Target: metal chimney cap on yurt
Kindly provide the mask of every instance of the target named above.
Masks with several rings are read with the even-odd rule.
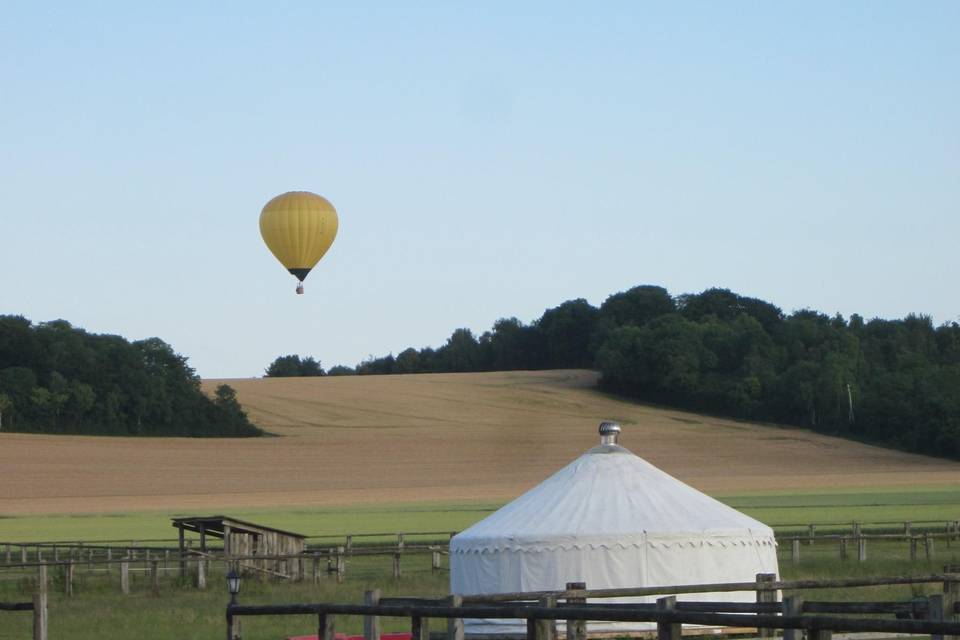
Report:
[[[618,423],[611,421],[602,421],[599,426],[599,433],[601,437],[601,445],[614,445],[618,444],[618,437],[621,432],[621,428]]]

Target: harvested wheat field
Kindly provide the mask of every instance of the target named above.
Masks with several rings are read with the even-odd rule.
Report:
[[[493,373],[228,380],[255,422],[278,437],[238,440],[194,439],[156,439],[0,434],[0,466],[3,470],[0,510],[1,514],[94,513],[160,509],[191,510],[473,499],[506,500],[529,488],[597,442],[596,426],[603,419],[618,420],[624,427],[621,443],[657,466],[704,491],[718,492],[960,484],[959,463],[891,451],[799,430],[750,424],[640,405],[607,396],[595,391],[596,374],[586,371]],[[223,381],[205,381],[208,392]]]

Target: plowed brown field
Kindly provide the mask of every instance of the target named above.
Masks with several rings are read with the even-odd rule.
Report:
[[[757,425],[634,404],[596,392],[594,372],[580,371],[498,373],[229,380],[253,420],[278,437],[239,440],[123,438],[0,434],[0,514],[87,513],[159,509],[186,510],[434,500],[509,499],[538,482],[597,442],[596,425],[603,419],[617,419],[624,427],[621,444],[679,478],[707,492],[955,484],[960,483],[960,463],[891,451],[799,430]],[[203,382],[208,392],[224,380]]]

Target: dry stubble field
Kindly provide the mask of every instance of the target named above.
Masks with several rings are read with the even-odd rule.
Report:
[[[206,510],[249,507],[276,507],[446,500],[507,500],[532,486],[597,442],[596,427],[601,419],[615,419],[624,426],[623,445],[686,482],[710,493],[952,485],[960,484],[960,463],[896,452],[798,430],[758,425],[633,404],[596,392],[594,373],[587,371],[524,372],[204,381],[207,391],[223,381],[231,384],[254,421],[278,437],[242,440],[121,438],[0,434],[0,515],[99,513],[156,510]]]

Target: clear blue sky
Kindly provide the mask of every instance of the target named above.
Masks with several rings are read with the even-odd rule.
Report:
[[[960,317],[960,2],[582,3],[314,3],[5,3],[0,30],[0,311],[42,321],[63,318],[90,331],[166,339],[205,377],[258,376],[276,355],[314,355],[326,366],[443,342],[457,326],[482,332],[501,316],[530,321],[563,301],[581,296],[598,306],[609,294],[643,283],[661,284],[676,294],[718,286],[771,301],[788,312],[800,308],[881,318],[923,312],[939,323]],[[262,244],[257,225],[260,209],[273,195],[298,188],[328,196],[340,213],[340,237],[306,282],[306,296]]]

